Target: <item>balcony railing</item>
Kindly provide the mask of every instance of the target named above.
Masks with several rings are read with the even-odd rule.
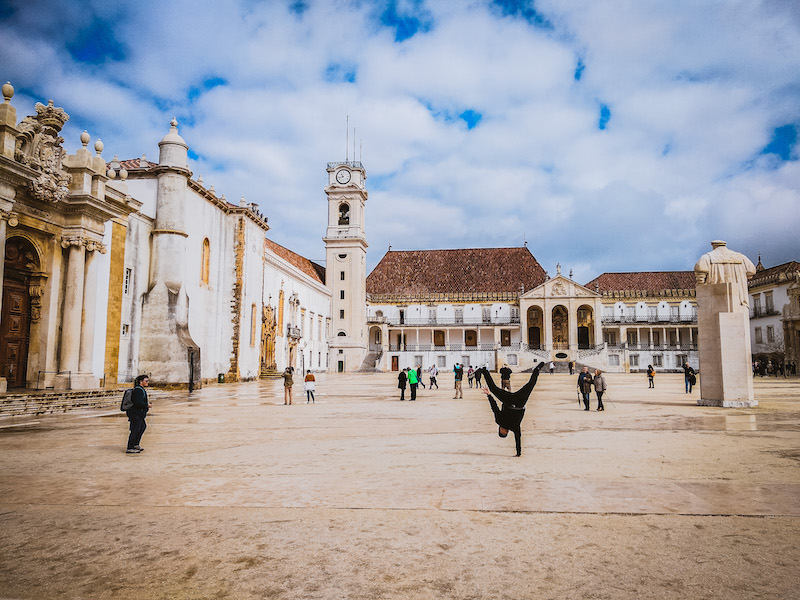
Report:
[[[771,316],[778,316],[782,313],[772,308],[764,308],[758,307],[750,310],[750,319]]]
[[[630,323],[634,324],[655,323],[659,324],[670,323],[679,323],[684,324],[697,323],[697,313],[690,315],[666,315],[658,316],[654,315],[640,316],[602,316],[600,321],[604,324],[615,323]]]
[[[424,318],[405,318],[401,321],[399,317],[374,316],[368,316],[367,321],[372,324],[380,324],[385,323],[393,326],[410,327],[435,326],[442,327],[454,326],[455,327],[470,327],[502,325],[520,325],[520,316],[502,317],[496,317],[489,319],[472,320],[468,318],[460,317],[438,318],[434,317]]]
[[[461,343],[453,343],[445,345],[419,344],[405,344],[399,345],[390,343],[389,352],[472,352],[502,350],[506,351],[519,350],[525,346],[519,342],[515,342],[510,344],[504,345],[500,343],[496,343],[472,345],[468,345]]]

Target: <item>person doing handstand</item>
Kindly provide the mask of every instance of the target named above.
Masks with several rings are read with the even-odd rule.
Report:
[[[482,391],[486,394],[495,417],[495,422],[499,425],[498,436],[505,438],[510,430],[515,434],[516,456],[521,456],[521,422],[525,413],[525,405],[537,381],[539,374],[545,363],[541,362],[533,371],[528,382],[516,392],[511,392],[496,386],[486,368],[481,369],[481,374],[485,379],[487,387],[483,387]],[[502,408],[498,407],[497,403],[490,393],[490,389],[502,404]]]

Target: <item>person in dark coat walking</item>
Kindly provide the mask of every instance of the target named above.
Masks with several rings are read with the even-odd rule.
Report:
[[[686,362],[683,367],[684,372],[685,376],[685,390],[687,394],[692,392],[692,388],[696,382],[696,371]]]
[[[582,397],[585,409],[583,410],[590,411],[590,397],[593,379],[591,375],[588,371],[588,367],[584,366],[580,374],[578,375],[577,384],[578,389]]]
[[[539,373],[544,366],[542,361],[533,371],[528,382],[516,392],[511,392],[496,386],[486,368],[480,369],[488,387],[481,388],[487,397],[495,417],[495,422],[499,426],[498,435],[505,438],[510,430],[515,434],[516,456],[521,456],[521,422],[525,413],[525,406],[538,379]],[[490,393],[491,390],[501,402],[502,408],[498,407],[497,403]]]
[[[401,391],[401,395],[400,400],[403,401],[405,400],[404,396],[407,382],[407,378],[406,369],[402,369],[399,373],[398,378],[398,387]]]
[[[140,445],[141,438],[147,426],[145,421],[148,410],[152,406],[149,402],[145,388],[149,387],[149,377],[145,375],[139,375],[135,380],[135,386],[132,395],[133,406],[125,412],[129,420],[130,432],[128,440],[126,453],[133,454],[141,453],[143,449]]]

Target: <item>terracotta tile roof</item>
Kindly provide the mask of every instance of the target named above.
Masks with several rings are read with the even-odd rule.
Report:
[[[694,290],[696,281],[694,271],[655,271],[651,272],[609,273],[602,274],[585,285],[589,289],[601,293],[629,291],[634,292],[656,292],[675,289],[686,290]]]
[[[748,282],[749,287],[756,287],[762,285],[785,281],[793,278],[795,272],[800,272],[800,263],[796,261],[791,261],[769,268],[763,268],[756,273]]]
[[[274,253],[281,258],[285,260],[302,271],[311,278],[325,286],[325,268],[318,264],[300,255],[295,253],[271,240],[266,239],[267,247]]]
[[[139,157],[134,159],[130,159],[122,160],[118,161],[122,167],[124,167],[127,171],[131,171],[137,169],[145,168],[145,169],[157,166],[158,163],[155,163],[148,160],[146,161],[147,165],[145,167],[141,167]],[[111,161],[107,162],[107,166],[109,166]]]
[[[509,248],[482,248],[438,250],[388,251],[367,278],[367,293],[374,296],[389,295],[415,296],[431,294],[460,294],[505,293],[519,294],[522,288],[526,291],[543,283],[546,279],[545,271],[526,247]]]

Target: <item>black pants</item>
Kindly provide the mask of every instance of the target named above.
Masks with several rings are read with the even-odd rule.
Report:
[[[145,416],[131,410],[128,414],[130,425],[130,433],[127,446],[128,449],[132,449],[140,444],[142,436],[146,429]]]
[[[585,410],[589,410],[590,408],[590,392],[582,392],[583,399],[585,408]]]
[[[602,397],[604,393],[605,392],[596,392],[596,394],[598,402],[598,409],[604,409],[604,406],[602,401]]]
[[[411,393],[410,400],[412,401],[416,400],[416,396],[417,386],[419,384],[413,383],[411,384],[410,385]]]

